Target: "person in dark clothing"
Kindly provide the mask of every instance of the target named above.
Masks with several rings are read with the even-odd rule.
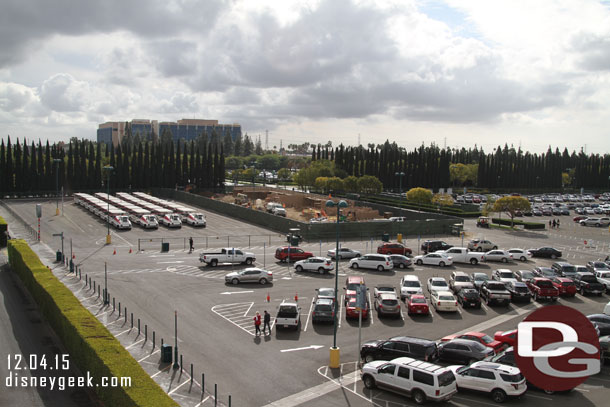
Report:
[[[266,309],[264,312],[264,317],[263,319],[264,323],[263,330],[263,334],[267,334],[266,333],[267,326],[269,329],[269,334],[271,334],[271,330],[270,321],[271,318],[269,313],[268,313]]]
[[[190,248],[189,253],[192,253],[194,249],[194,244],[193,239],[191,236],[189,239],[189,246]]]
[[[552,221],[552,228],[555,228],[556,226],[556,221],[554,218]]]
[[[556,222],[556,226],[558,229],[560,225],[560,221],[558,218]]]
[[[553,221],[549,220],[549,228],[552,228],[552,222]]]
[[[254,318],[255,332],[255,336],[260,336],[261,332],[260,328],[261,322],[261,316],[259,312],[257,311],[255,316]]]

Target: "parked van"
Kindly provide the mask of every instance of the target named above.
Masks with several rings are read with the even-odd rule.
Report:
[[[115,227],[119,229],[126,229],[128,230],[132,228],[132,225],[127,215],[119,215],[117,216],[111,216],[109,220],[110,223]]]

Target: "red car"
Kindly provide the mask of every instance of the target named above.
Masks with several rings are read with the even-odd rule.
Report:
[[[502,342],[495,340],[488,335],[484,333],[478,332],[468,332],[461,335],[450,335],[442,338],[440,342],[445,342],[456,338],[463,339],[473,340],[493,349],[496,353],[500,352],[503,347],[504,346]]]
[[[554,287],[558,289],[559,293],[559,296],[574,297],[577,291],[577,287],[571,279],[564,277],[554,277],[549,279],[552,281]]]
[[[362,276],[349,276],[346,280],[346,284],[345,288],[346,292],[345,304],[347,305],[348,301],[348,297],[356,296],[356,287],[359,285],[366,287],[364,279]]]
[[[410,296],[405,298],[405,303],[408,315],[416,314],[419,315],[429,315],[429,306],[425,297],[423,294],[413,294]]]
[[[309,252],[306,252],[301,249],[297,247],[289,247],[281,247],[277,249],[274,257],[282,262],[291,261],[291,262],[296,261],[303,260],[313,256],[313,253]]]
[[[578,215],[574,217],[573,216],[573,221],[576,222],[580,222],[580,221],[585,219],[589,216],[582,215]]]
[[[399,243],[385,243],[377,247],[377,253],[382,254],[390,255],[395,254],[406,256],[412,254],[412,250]]]
[[[353,318],[359,318],[359,312],[356,307],[356,297],[355,293],[352,295],[346,296],[346,319]],[[362,312],[362,319],[367,319],[368,317],[370,305],[368,299],[367,299],[365,307],[361,310]]]
[[[495,340],[500,342],[504,345],[509,347],[514,345],[516,337],[517,329],[512,329],[514,330],[504,331],[498,331],[494,334],[494,338]]]

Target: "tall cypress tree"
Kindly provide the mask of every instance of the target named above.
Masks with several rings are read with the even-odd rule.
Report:
[[[22,151],[20,143],[18,137],[17,140],[14,151],[14,160],[15,182],[15,190],[19,192],[24,190],[23,180],[22,155]]]
[[[5,147],[4,140],[1,140],[0,143],[0,193],[8,192],[7,185],[7,180],[6,173],[7,175],[6,160],[6,152]]]
[[[188,177],[189,183],[195,183],[195,153],[195,145],[194,140],[191,140],[190,149],[190,157],[189,170]]]
[[[67,189],[72,190],[77,190],[76,187],[74,178],[74,162],[72,141],[70,140],[68,148],[67,172],[67,176],[68,182]]]
[[[95,189],[99,188],[101,185],[102,174],[101,176],[102,169],[101,171],[102,166],[101,143],[97,142],[99,143],[96,143],[96,154],[94,176],[93,185]]]
[[[88,171],[88,187],[92,189],[98,187],[95,177],[95,155],[93,143],[92,141],[89,141],[88,168],[87,173]]]
[[[47,190],[49,186],[45,185],[44,163],[43,148],[41,144],[41,140],[39,139],[37,150],[37,166],[38,182],[38,186],[40,190]]]
[[[182,170],[181,149],[181,143],[179,139],[176,144],[175,170],[175,182],[179,185],[183,185],[182,178]]]
[[[24,139],[23,149],[22,170],[22,175],[23,191],[31,191],[32,189],[30,171],[29,150],[26,139]]]
[[[51,161],[51,152],[50,147],[48,139],[45,148],[45,176],[46,184],[50,190],[55,190],[54,186],[55,184],[54,174]]]
[[[36,146],[32,140],[31,149],[31,162],[29,174],[30,174],[30,180],[31,189],[35,191],[39,191],[39,179],[37,171],[38,171]]]
[[[79,160],[77,172],[76,170],[75,173],[78,173],[80,177],[80,183],[82,188],[87,188],[87,189],[91,188],[90,184],[89,175],[91,175],[87,173],[87,155],[86,142],[83,138],[80,142]]]

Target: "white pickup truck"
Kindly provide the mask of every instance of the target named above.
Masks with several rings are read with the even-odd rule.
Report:
[[[466,248],[462,247],[453,247],[443,251],[438,251],[435,253],[443,253],[448,256],[452,257],[454,263],[469,263],[475,265],[484,260],[484,254],[480,252],[471,252]]]
[[[243,251],[239,249],[231,248],[224,248],[217,252],[212,252],[202,253],[200,256],[200,261],[214,267],[220,264],[239,264],[244,263],[250,266],[256,259],[255,254]]]
[[[595,271],[595,276],[599,282],[605,286],[605,288],[606,292],[610,292],[610,271]]]
[[[279,328],[292,328],[299,331],[301,322],[300,319],[300,308],[296,302],[283,301],[278,307],[278,311],[275,322],[276,329]]]

